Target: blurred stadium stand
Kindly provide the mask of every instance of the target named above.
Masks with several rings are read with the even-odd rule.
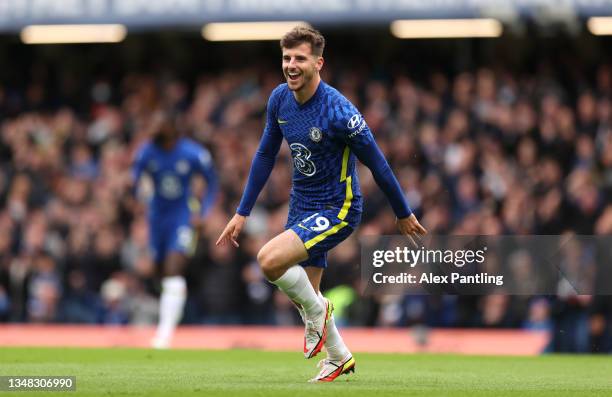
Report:
[[[76,1],[72,11],[42,1],[0,2],[0,57],[4,61],[0,73],[0,322],[116,324],[153,324],[157,313],[155,270],[148,252],[144,204],[131,200],[127,190],[132,154],[146,137],[150,110],[161,104],[179,109],[183,131],[211,149],[222,181],[223,193],[208,222],[189,272],[190,295],[184,322],[190,324],[247,324],[294,325],[300,322],[290,302],[266,283],[254,259],[260,245],[283,228],[292,171],[286,146],[249,222],[240,249],[213,246],[214,240],[236,208],[260,134],[268,94],[282,79],[277,41],[215,43],[202,40],[199,29],[203,23],[225,16],[224,20],[262,20],[269,16],[306,19],[322,29],[328,40],[323,78],[359,106],[407,193],[410,203],[432,234],[612,234],[612,66],[609,54],[611,39],[590,34],[584,22],[587,16],[610,13],[612,2],[568,2],[572,7],[559,10],[540,1],[495,10],[507,29],[496,39],[429,40],[403,41],[390,36],[388,22],[393,18],[495,16],[489,1],[399,2],[411,10],[394,10],[395,2],[315,1],[325,12],[309,8],[316,15],[293,11],[279,14],[281,2],[266,2],[256,15],[247,7],[261,2],[178,1],[173,14],[158,1]],[[392,297],[360,298],[357,237],[363,234],[392,234],[395,230],[393,213],[366,169],[360,173],[365,201],[363,224],[353,237],[332,251],[322,289],[337,302],[337,323],[350,326],[537,329],[551,332],[549,350],[573,352],[612,352],[612,298],[605,296],[578,296]],[[129,35],[119,44],[28,46],[19,41],[17,32],[28,23],[91,22],[126,23]],[[361,4],[346,11],[330,11],[328,7]],[[180,8],[220,6],[215,10]],[[245,8],[227,8],[235,2]]]

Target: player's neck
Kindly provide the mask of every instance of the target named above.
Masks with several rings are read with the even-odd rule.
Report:
[[[157,143],[160,148],[166,151],[169,151],[173,149],[176,145],[178,141],[178,138],[170,138],[160,139]]]
[[[167,141],[163,146],[164,150],[168,151],[172,150],[175,146],[177,141],[175,140],[177,139],[172,139],[174,140]]]
[[[297,102],[301,105],[307,102],[316,92],[319,85],[321,81],[320,75],[316,74],[314,78],[310,81],[308,85],[305,85],[302,89],[293,92],[295,98]]]

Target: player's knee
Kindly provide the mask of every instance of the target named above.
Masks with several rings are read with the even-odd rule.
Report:
[[[280,257],[276,254],[274,250],[268,247],[264,246],[258,253],[257,258],[258,262],[264,273],[267,273],[275,270],[281,266]]]
[[[164,276],[167,277],[179,276],[183,275],[183,273],[179,267],[175,266],[170,266],[166,265],[164,268]]]
[[[186,265],[187,259],[182,253],[174,252],[169,255],[164,264],[164,276],[168,277],[175,276],[180,276],[184,274],[184,270]]]

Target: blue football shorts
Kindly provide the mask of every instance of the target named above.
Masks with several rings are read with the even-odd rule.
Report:
[[[173,252],[178,252],[191,257],[195,252],[197,237],[192,227],[188,216],[167,216],[149,219],[150,246],[153,252],[154,263],[161,264],[165,261],[167,255]]]
[[[359,223],[361,214],[350,211],[343,219],[338,218],[339,209],[331,208],[318,211],[306,211],[290,210],[288,220],[285,229],[291,229],[300,237],[308,253],[309,257],[306,261],[299,263],[303,266],[313,266],[323,268],[327,268],[327,252],[346,239],[352,233]]]

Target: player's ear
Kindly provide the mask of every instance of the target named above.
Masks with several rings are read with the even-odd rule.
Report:
[[[320,55],[317,59],[316,65],[317,71],[320,71],[322,69],[324,62],[324,58],[321,56]]]

